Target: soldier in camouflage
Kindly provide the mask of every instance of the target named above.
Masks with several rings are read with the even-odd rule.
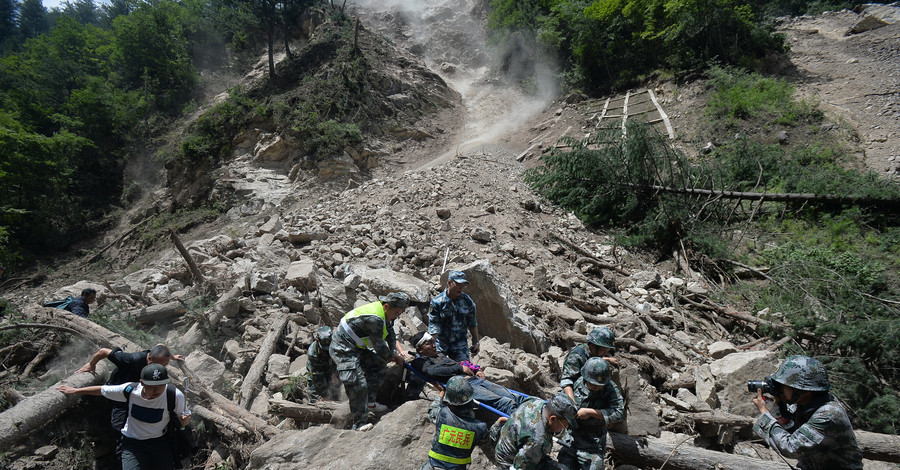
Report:
[[[487,435],[487,425],[476,419],[472,406],[474,391],[472,386],[464,376],[454,376],[447,381],[446,389],[441,391],[440,396],[434,400],[429,411],[429,418],[436,426],[428,461],[422,466],[421,470],[445,469],[450,470],[465,470],[471,462],[471,456],[474,446],[480,443]]]
[[[560,384],[564,393],[575,401],[573,385],[580,376],[582,368],[590,357],[602,357],[609,365],[618,366],[618,361],[613,357],[609,357],[615,350],[615,334],[610,328],[603,326],[594,329],[588,334],[587,343],[578,345],[571,350],[564,361]]]
[[[368,412],[383,412],[388,408],[374,401],[386,375],[386,361],[393,360],[397,365],[403,366],[402,351],[398,350],[396,338],[393,328],[393,322],[410,305],[409,297],[404,293],[391,293],[386,296],[379,297],[378,301],[363,305],[349,312],[342,318],[340,325],[332,335],[332,341],[329,349],[330,355],[336,366],[339,378],[344,385],[349,401],[350,410],[353,421],[353,429],[362,430],[371,429],[371,425],[367,424]]]
[[[562,447],[559,453],[559,463],[571,470],[603,470],[607,436],[607,425],[622,421],[624,417],[624,400],[616,384],[610,380],[611,374],[609,366],[603,358],[591,357],[582,368],[581,376],[574,384],[575,403],[577,407],[578,428],[569,429],[560,441]]]
[[[771,378],[780,385],[775,395],[775,404],[785,403],[797,406],[790,417],[794,423],[780,424],[768,409],[762,389],[757,389],[757,396],[751,400],[758,408],[761,414],[754,426],[754,432],[785,457],[798,459],[798,467],[802,470],[835,470],[839,469],[856,470],[862,469],[862,454],[847,414],[842,405],[828,392],[831,388],[824,365],[816,359],[805,356],[790,356]]]
[[[480,338],[477,322],[475,302],[463,291],[469,285],[465,274],[461,271],[449,271],[448,276],[448,288],[431,300],[428,318],[428,333],[435,338],[438,351],[446,355],[457,362],[469,360],[470,354],[478,354]],[[468,347],[467,328],[472,336],[472,347]]]
[[[553,435],[561,433],[569,427],[576,427],[576,406],[567,395],[559,393],[546,402],[537,398],[530,399],[514,411],[500,431],[495,450],[498,469],[504,470],[553,470],[561,467],[548,456],[552,449]]]
[[[331,380],[336,371],[335,365],[329,353],[329,348],[332,336],[332,329],[328,326],[321,326],[316,330],[315,340],[309,347],[307,353],[307,395],[309,403],[314,403],[323,397],[333,398],[329,392]]]

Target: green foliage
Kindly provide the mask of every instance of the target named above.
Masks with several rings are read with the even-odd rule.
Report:
[[[141,234],[142,243],[146,246],[153,246],[161,241],[169,239],[169,231],[173,229],[176,233],[183,232],[202,223],[211,221],[216,219],[221,215],[221,211],[216,208],[206,207],[190,210],[182,210],[172,213],[164,213],[155,215],[152,220]]]
[[[251,116],[250,112],[254,107],[254,102],[239,89],[235,89],[231,92],[226,100],[216,105],[197,119],[189,128],[181,144],[180,153],[176,155],[178,159],[189,164],[201,164],[212,165],[218,163],[224,154],[229,150],[231,141],[242,128]]]
[[[121,303],[114,301],[104,303],[102,307],[92,310],[90,317],[91,321],[111,331],[118,333],[132,341],[138,344],[156,344],[158,341],[156,336],[144,329],[145,327],[137,323],[130,318],[124,318],[119,316],[120,313],[126,310]]]
[[[308,378],[307,374],[298,374],[292,375],[286,379],[282,391],[283,396],[288,400],[299,401],[306,396]]]
[[[549,0],[536,1],[492,0],[488,25],[494,32],[495,41],[504,41],[518,33],[545,50],[564,59],[570,84],[591,89],[629,84],[659,70],[682,73],[717,62],[743,66],[756,64],[768,53],[785,50],[784,38],[764,23],[761,12],[753,3],[728,0]]]
[[[784,80],[766,78],[756,73],[747,72],[740,69],[713,67],[710,71],[711,78],[708,83],[714,90],[705,110],[713,122],[718,122],[725,127],[736,127],[738,123],[752,119],[769,123],[792,125],[801,120],[808,122],[819,122],[822,118],[822,114],[817,107],[803,101],[798,102],[793,99],[794,87]]]

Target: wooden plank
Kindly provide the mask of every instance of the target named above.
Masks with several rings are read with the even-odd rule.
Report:
[[[674,139],[674,131],[672,126],[667,115],[664,111],[661,106],[658,102],[653,91],[649,89],[647,90],[663,121],[670,139]]]

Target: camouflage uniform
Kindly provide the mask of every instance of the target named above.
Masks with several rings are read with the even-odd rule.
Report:
[[[587,386],[584,377],[580,377],[573,386],[576,404],[578,408],[591,408],[599,411],[604,417],[603,421],[593,418],[579,421],[578,429],[569,429],[560,441],[562,448],[559,453],[559,462],[572,470],[578,469],[585,470],[602,470],[604,466],[604,461],[607,438],[607,425],[620,422],[624,419],[624,400],[618,388],[614,382],[610,381],[600,391],[591,391]]]
[[[363,343],[365,347],[359,347],[350,334],[341,326],[335,328],[329,350],[331,357],[335,364],[339,378],[344,385],[348,397],[351,414],[355,426],[365,424],[368,416],[366,405],[374,402],[386,375],[386,362],[392,358],[396,340],[392,322],[385,322],[383,302],[377,301],[359,307],[346,314],[342,320]]]
[[[769,412],[762,414],[753,427],[755,433],[784,456],[798,459],[798,468],[802,470],[816,470],[837,469],[862,470],[862,455],[848,416],[842,405],[827,391],[830,387],[824,367],[817,359],[804,356],[793,356],[786,359],[772,379],[779,383],[793,387],[795,394],[807,391],[819,392],[811,402],[802,406],[798,405],[792,417],[793,423],[788,430]]]
[[[564,362],[561,377],[560,384],[562,388],[568,387],[573,387],[575,383],[581,376],[581,369],[586,362],[591,356],[588,343],[576,345],[568,354]]]
[[[431,300],[428,318],[428,333],[435,337],[437,350],[455,361],[470,360],[468,345],[468,329],[477,327],[476,308],[474,301],[467,294],[462,293],[454,300],[450,300],[446,290]]]
[[[561,376],[560,386],[564,389],[567,387],[572,387],[577,380],[581,375],[581,369],[588,360],[592,357],[589,345],[591,343],[597,346],[611,348],[614,352],[614,333],[607,327],[598,327],[591,331],[588,337],[588,343],[581,344],[574,347],[569,353],[565,359]]]
[[[433,401],[429,410],[429,418],[436,426],[428,461],[422,466],[421,470],[443,469],[450,470],[465,470],[471,461],[471,455],[474,447],[487,437],[487,425],[476,419],[471,404],[474,391],[470,385],[465,386],[464,396],[459,397],[462,404],[454,405],[446,399],[450,394],[450,388],[457,386],[448,380],[447,389],[444,399],[438,397]],[[464,377],[451,378],[461,385],[467,381]]]
[[[323,397],[327,397],[332,375],[335,373],[336,369],[328,348],[321,345],[317,342],[313,342],[309,347],[307,352],[308,360],[306,368],[308,373],[307,388],[308,402],[313,403]]]
[[[548,422],[544,415],[544,410],[547,403],[537,398],[531,398],[514,411],[502,428],[495,449],[498,468],[505,470],[511,468],[519,470],[534,470],[557,469],[560,467],[549,457],[552,448],[552,433]]]

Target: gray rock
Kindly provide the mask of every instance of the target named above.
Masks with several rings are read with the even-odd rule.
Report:
[[[730,354],[737,352],[737,348],[731,342],[723,341],[718,341],[708,346],[708,351],[710,355],[713,359],[720,359]]]
[[[630,277],[636,287],[644,289],[648,289],[659,288],[661,284],[661,278],[659,273],[655,271],[642,271],[632,274]]]
[[[473,299],[477,307],[477,316],[480,335],[493,337],[502,343],[508,343],[511,347],[520,349],[533,354],[542,354],[550,343],[545,334],[538,329],[528,314],[520,308],[511,290],[504,280],[492,267],[488,260],[479,260],[458,269],[466,273],[469,283],[466,293]],[[441,285],[446,285],[447,273],[441,275]]]
[[[698,399],[706,403],[713,408],[718,408],[718,398],[716,394],[716,382],[714,377],[708,364],[703,364],[695,369],[694,373],[695,383],[695,391]]]
[[[618,370],[617,382],[626,402],[626,417],[623,423],[612,425],[611,428],[632,436],[660,436],[659,418],[655,410],[651,397],[641,385],[643,381],[640,372],[637,367],[632,365]]]
[[[250,289],[256,293],[273,294],[278,288],[278,276],[273,273],[252,272],[250,279]]]
[[[491,231],[485,228],[480,227],[476,227],[471,230],[470,235],[472,239],[481,243],[487,243],[491,241],[493,237]]]
[[[203,383],[213,388],[218,388],[222,386],[226,369],[224,364],[202,351],[197,350],[189,354],[185,359],[185,363],[188,368],[194,372]],[[230,340],[232,349],[234,349],[234,357],[238,356],[236,347],[237,341]],[[231,353],[228,343],[225,348]]]
[[[318,285],[317,280],[316,267],[314,262],[310,259],[304,259],[291,263],[284,278],[284,284],[295,287],[301,291],[310,291],[315,289]]]
[[[288,356],[280,354],[272,354],[267,364],[266,381],[270,383],[278,379],[279,376],[283,376],[288,374],[290,365],[290,359]]]
[[[450,209],[445,207],[441,207],[436,209],[436,215],[442,220],[446,220],[450,218],[451,217],[451,213]]]
[[[717,395],[720,402],[720,409],[727,412],[746,416],[755,417],[759,414],[756,406],[751,403],[751,396],[747,389],[747,380],[760,380],[776,371],[779,362],[776,354],[765,351],[750,351],[730,354],[711,363],[710,368],[717,384]]]

